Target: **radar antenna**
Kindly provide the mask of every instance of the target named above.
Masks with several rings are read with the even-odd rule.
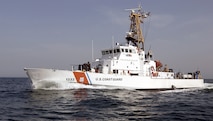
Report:
[[[142,9],[141,5],[139,5],[138,8],[128,9],[126,9],[124,10],[131,11],[129,18],[130,16],[130,22],[131,20],[129,32],[127,32],[127,34],[126,38],[127,42],[131,41],[134,45],[135,46],[144,50],[144,39],[142,31],[140,24],[142,23],[143,24],[145,17],[146,19],[149,15],[150,17],[150,12],[144,12]]]

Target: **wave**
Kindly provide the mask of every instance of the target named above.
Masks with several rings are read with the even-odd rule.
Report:
[[[39,82],[39,83],[33,85],[33,89],[37,89],[52,90],[62,90],[79,89],[84,89],[82,88],[87,89],[122,89],[124,88],[114,87],[101,86],[87,85],[76,83],[70,83],[63,81],[54,81],[42,80],[40,81]],[[183,89],[179,89],[171,90],[159,91],[162,93],[179,92],[193,91],[207,89],[213,89],[213,83],[206,83],[205,82],[204,87],[197,88]],[[131,89],[126,89],[129,90],[133,90]]]
[[[59,81],[54,81],[42,80],[38,83],[36,83],[33,85],[33,89],[37,89],[50,90],[63,90],[78,89],[84,89],[82,88],[87,89],[107,89],[107,87],[103,86],[99,86],[87,85],[76,83],[71,83]]]
[[[185,92],[190,92],[202,90],[206,90],[207,89],[212,90],[213,88],[213,83],[204,83],[204,87],[193,88],[185,89],[178,89],[172,90],[160,91],[160,93],[172,93]]]
[[[204,85],[205,89],[213,89],[213,83],[205,83],[205,85],[204,83],[205,87]]]

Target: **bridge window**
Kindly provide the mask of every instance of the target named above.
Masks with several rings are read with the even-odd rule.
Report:
[[[124,52],[124,49],[122,47],[121,52]]]
[[[109,53],[112,54],[112,50],[109,50]]]
[[[108,49],[105,54],[109,54],[109,53]]]
[[[113,73],[118,74],[118,70],[113,70]]]
[[[112,50],[115,52],[113,53],[116,53],[116,49]]]
[[[120,49],[117,49],[118,54],[120,51]]]
[[[102,55],[105,55],[105,51],[102,51]]]

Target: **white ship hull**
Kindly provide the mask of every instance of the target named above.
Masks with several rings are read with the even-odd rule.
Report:
[[[116,88],[129,89],[142,89],[146,90],[153,89],[171,89],[178,88],[176,89],[183,88],[191,88],[204,87],[204,80],[202,79],[163,79],[148,77],[134,76],[126,75],[106,74],[88,72],[78,71],[61,70],[49,69],[29,68],[24,69],[31,80],[34,87],[34,88],[38,88],[42,86],[45,82],[50,83],[60,84],[63,83],[71,86],[74,84],[92,85],[97,86],[103,86]]]

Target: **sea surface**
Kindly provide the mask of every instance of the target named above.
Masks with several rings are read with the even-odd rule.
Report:
[[[213,80],[209,79],[205,81],[206,83],[204,88],[188,89],[177,90],[157,91],[128,90],[126,89],[108,89],[100,87],[92,87],[90,86],[85,88],[79,87],[72,88],[50,87],[42,89],[32,89],[30,82],[28,78],[0,78],[0,120],[21,121],[43,121],[54,120],[61,121],[59,120],[80,121],[96,120],[117,121],[135,120],[166,121],[177,121],[181,120],[198,121],[208,121],[213,120]]]

